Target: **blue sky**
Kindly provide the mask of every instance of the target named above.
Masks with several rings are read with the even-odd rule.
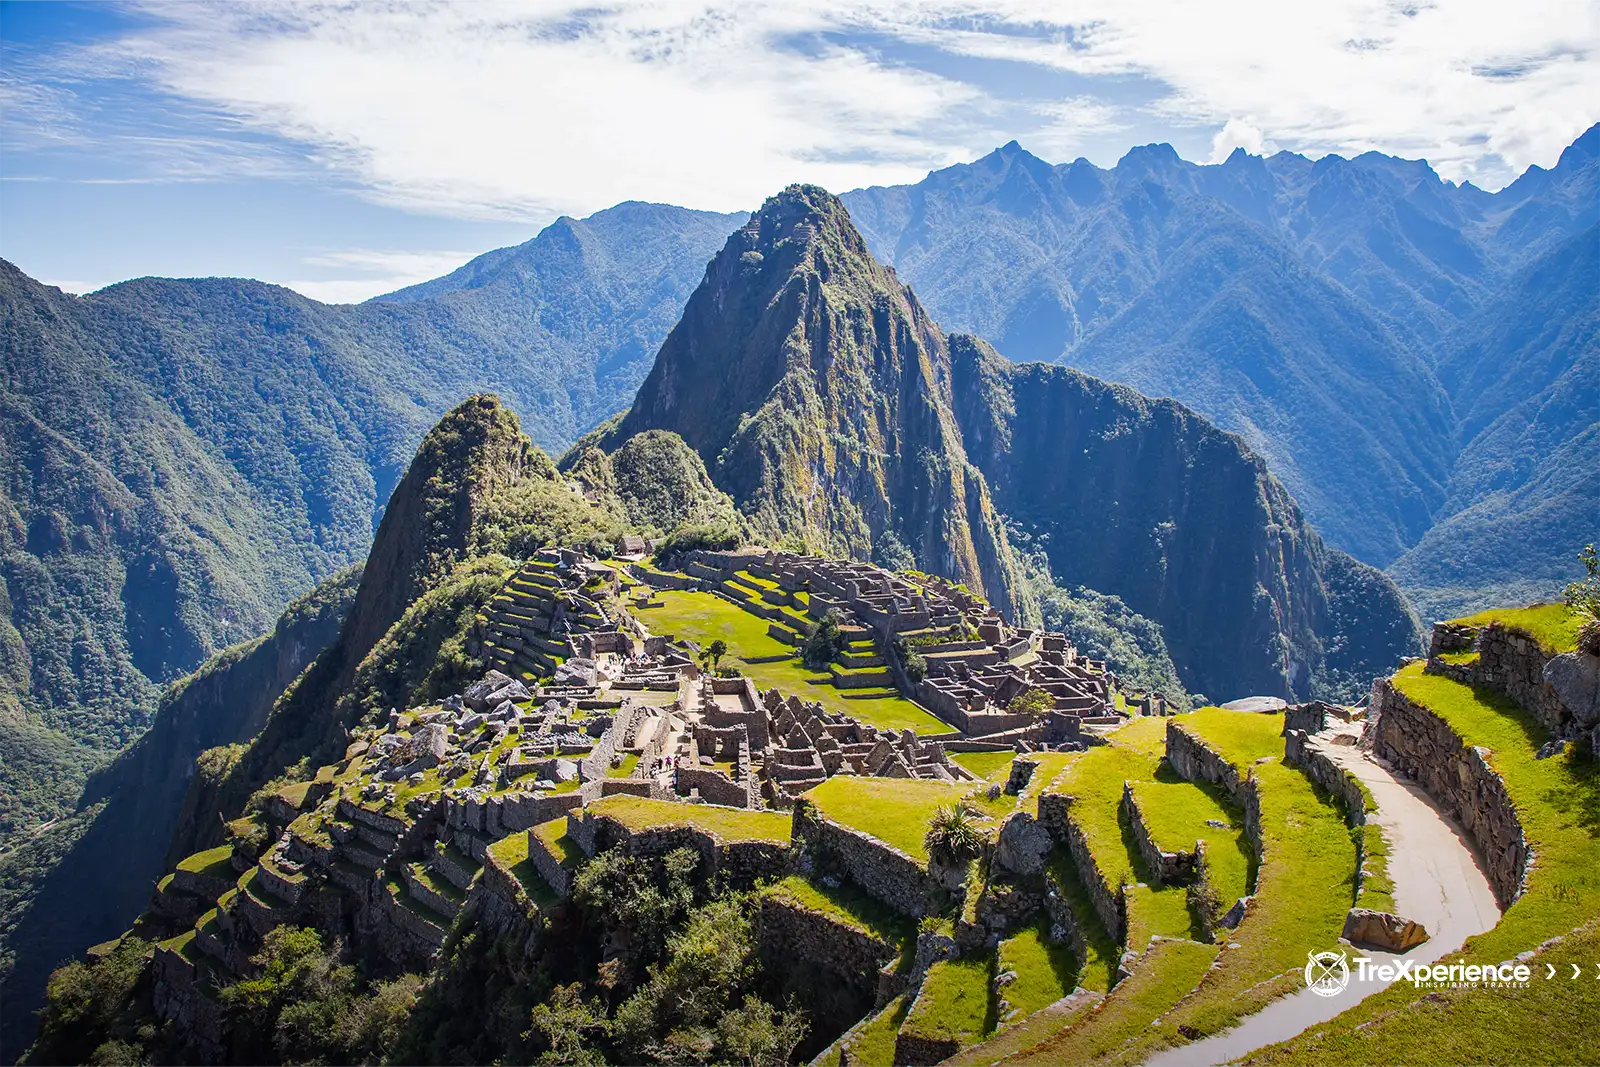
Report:
[[[1109,167],[1132,145],[1167,140],[1186,158],[1206,162],[1234,148],[1353,154],[1370,149],[1429,159],[1444,177],[1497,188],[1531,164],[1552,165],[1563,147],[1593,122],[1600,93],[1600,4],[1573,2],[1120,0],[847,3],[830,0],[577,4],[474,2],[451,4],[142,4],[0,3],[0,254],[34,276],[79,292],[140,274],[253,276],[291,286],[318,299],[356,300],[439,274],[486,249],[525,240],[559,213],[582,215],[630,198],[721,210],[748,209],[791,180],[815,181],[835,190],[917,180],[931,169],[974,158],[1013,138],[1052,162],[1084,157]]]

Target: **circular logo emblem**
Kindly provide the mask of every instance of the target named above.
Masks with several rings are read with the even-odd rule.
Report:
[[[1308,954],[1308,961],[1304,973],[1307,985],[1314,994],[1324,997],[1333,997],[1344,991],[1348,984],[1350,976],[1347,959],[1343,953],[1326,951]]]

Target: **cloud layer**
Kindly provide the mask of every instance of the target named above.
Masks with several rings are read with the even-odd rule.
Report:
[[[326,169],[386,202],[428,212],[537,219],[637,198],[719,209],[746,207],[789,180],[815,180],[836,189],[917,179],[928,169],[971,157],[1014,137],[1066,159],[1098,133],[1203,127],[1219,150],[1265,142],[1314,154],[1375,149],[1431,159],[1444,176],[1497,186],[1531,163],[1547,164],[1591,119],[1600,91],[1596,55],[1600,18],[1588,0],[1502,5],[1463,0],[1411,6],[1365,0],[1306,3],[1107,0],[849,4],[825,0],[623,3],[603,10],[574,3],[153,5],[139,29],[57,61],[80,78],[121,79],[240,135],[229,148],[238,155],[245,135],[270,135],[303,149],[306,165]],[[67,114],[71,101],[43,77],[11,88],[12,111]],[[65,120],[61,128],[82,137],[82,120]]]

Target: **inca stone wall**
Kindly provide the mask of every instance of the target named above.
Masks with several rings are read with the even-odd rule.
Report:
[[[1345,811],[1347,825],[1354,827],[1364,825],[1366,821],[1366,804],[1365,795],[1359,782],[1353,774],[1336,764],[1327,756],[1310,745],[1307,733],[1301,730],[1288,730],[1285,735],[1285,759],[1290,765],[1298,767],[1315,783],[1338,800]]]
[[[1545,682],[1544,670],[1553,655],[1542,648],[1535,639],[1492,622],[1480,631],[1477,643],[1479,658],[1473,669],[1476,683],[1504,693],[1532,714],[1557,737],[1566,736],[1574,717],[1563,705],[1555,690]]]
[[[1039,819],[1055,839],[1066,846],[1102,923],[1113,938],[1121,941],[1125,935],[1124,899],[1116,887],[1111,887],[1094,861],[1083,834],[1069,816],[1073,797],[1057,793],[1043,793],[1039,799]]]
[[[859,993],[869,998],[876,995],[880,968],[899,957],[899,945],[821,913],[815,912],[786,897],[769,895],[763,898],[760,919],[760,948],[764,958],[780,963],[787,960],[805,960],[824,968],[844,983],[856,987]]]
[[[1195,880],[1198,874],[1199,841],[1195,842],[1195,847],[1188,850],[1164,851],[1157,845],[1149,831],[1131,784],[1125,781],[1122,799],[1122,804],[1128,816],[1136,847],[1157,885],[1186,884]]]
[[[795,834],[805,849],[813,866],[839,873],[888,906],[912,918],[919,918],[936,912],[944,891],[935,878],[909,855],[862,832],[834,823],[808,807],[795,818]]]
[[[1459,821],[1480,852],[1501,909],[1508,907],[1522,892],[1527,869],[1533,857],[1501,777],[1484,761],[1487,750],[1466,746],[1446,722],[1430,710],[1409,700],[1385,678],[1375,682],[1365,737],[1375,754],[1407,773]]]

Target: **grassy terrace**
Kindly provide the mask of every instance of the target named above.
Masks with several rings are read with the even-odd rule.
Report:
[[[1120,956],[1119,946],[1101,922],[1067,850],[1058,846],[1051,856],[1050,868],[1087,943],[1087,957],[1082,963],[1075,984],[1091,991],[1105,993],[1113,987]]]
[[[792,816],[784,813],[700,804],[688,804],[622,795],[601,798],[586,808],[586,813],[613,818],[634,832],[660,827],[693,827],[709,832],[725,842],[763,841],[787,846],[791,840]]]
[[[851,699],[831,684],[832,676],[828,671],[809,671],[797,657],[794,649],[767,634],[768,622],[708,592],[661,590],[656,594],[662,606],[639,613],[652,633],[670,634],[706,645],[719,637],[728,643],[734,665],[761,689],[776,688],[805,700],[817,700],[831,711],[844,713],[880,728],[911,728],[923,735],[949,732],[950,727],[911,701],[898,695]]]
[[[1456,623],[1481,627],[1496,622],[1507,628],[1521,631],[1533,637],[1544,647],[1552,652],[1563,653],[1575,650],[1577,632],[1580,626],[1580,618],[1564,604],[1552,603],[1514,609],[1493,609],[1451,621]]]
[[[842,775],[831,778],[804,794],[822,814],[837,823],[866,833],[906,853],[919,862],[926,863],[928,856],[923,843],[929,820],[937,807],[955,802],[969,792],[970,784],[919,779],[896,779],[870,778]]]
[[[1146,1030],[1152,1020],[1170,1009],[1184,993],[1198,983],[1218,953],[1215,946],[1181,940],[1168,940],[1154,943],[1141,959],[1131,976],[1119,985],[1092,1014],[1040,1044],[1000,1062],[1009,1065],[1040,1065],[1083,1064],[1105,1059]]]
[[[915,928],[911,920],[888,908],[866,894],[851,887],[830,888],[817,885],[798,875],[791,875],[763,889],[762,894],[826,916],[848,927],[893,943],[909,944],[915,938]]]
[[[1193,992],[1116,1056],[1122,1062],[1139,1062],[1156,1048],[1184,1043],[1188,1037],[1218,1033],[1303,983],[1300,974],[1309,953],[1336,945],[1354,894],[1357,849],[1336,803],[1317,789],[1303,773],[1282,763],[1282,716],[1204,709],[1179,719],[1179,725],[1240,769],[1254,771],[1260,791],[1265,862],[1259,868],[1254,900],[1243,922],[1229,939],[1239,947],[1227,947]]]
[[[1011,768],[1011,759],[1017,752],[951,752],[950,761],[966,768],[978,777],[988,777],[1004,768]]]
[[[1158,847],[1166,851],[1193,850],[1196,840],[1205,841],[1208,877],[1219,898],[1230,903],[1247,893],[1254,871],[1254,857],[1244,831],[1243,814],[1216,788],[1173,781],[1163,774],[1155,781],[1133,782],[1133,791],[1147,828]],[[1226,823],[1231,829],[1223,829],[1210,825],[1212,821]]]
[[[908,997],[902,994],[889,1002],[859,1030],[850,1045],[850,1061],[853,1067],[887,1067],[893,1064],[897,1036],[911,1005]],[[820,1067],[836,1067],[842,1062],[841,1053],[844,1042],[842,1040],[829,1048],[813,1062]]]
[[[1441,716],[1468,743],[1489,748],[1488,763],[1501,775],[1537,859],[1523,893],[1492,930],[1468,940],[1462,951],[1440,962],[1498,963],[1560,935],[1566,939],[1532,961],[1554,963],[1562,973],[1575,961],[1588,972],[1582,982],[1532,980],[1528,989],[1446,989],[1429,993],[1426,1000],[1408,983],[1398,983],[1310,1033],[1264,1051],[1255,1058],[1265,1063],[1462,1062],[1529,1062],[1533,1049],[1564,1062],[1600,1063],[1600,1041],[1592,1021],[1600,1015],[1600,985],[1591,971],[1600,954],[1600,777],[1595,761],[1570,746],[1564,754],[1537,761],[1533,755],[1549,736],[1532,716],[1501,695],[1422,673],[1418,663],[1394,676],[1399,691]]]
[[[904,1033],[937,1040],[954,1040],[964,1047],[977,1043],[994,1030],[994,1008],[990,994],[995,957],[992,953],[980,956],[969,956],[933,963],[924,977],[920,992],[901,1028]]]
[[[1053,1003],[1069,993],[1076,983],[1077,965],[1069,948],[1064,944],[1048,942],[1045,927],[1041,923],[1000,942],[997,955],[997,974],[1013,973],[1016,977],[998,990],[1015,1014],[997,1021],[1001,1024],[1018,1021]]]
[[[1124,780],[1155,782],[1164,753],[1165,719],[1151,717],[1136,720],[1110,736],[1110,744],[1089,749],[1066,767],[1051,788],[1075,797],[1069,815],[1083,833],[1095,865],[1111,888],[1124,883],[1152,883],[1152,877],[1139,855],[1121,801]],[[1129,895],[1128,948],[1141,952],[1151,936],[1199,937],[1198,925],[1190,912],[1185,887],[1138,889]],[[1187,791],[1195,803],[1213,803],[1196,787],[1170,778],[1166,788]]]
[[[223,845],[193,854],[180,861],[176,866],[179,870],[232,883],[236,880],[237,874],[233,869],[231,863],[232,849],[230,845]]]
[[[489,845],[486,851],[486,859],[497,868],[513,876],[540,910],[551,907],[556,901],[555,895],[529,858],[529,841],[527,833],[514,833]]]

